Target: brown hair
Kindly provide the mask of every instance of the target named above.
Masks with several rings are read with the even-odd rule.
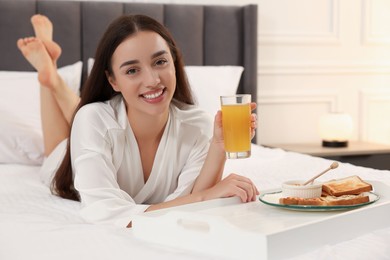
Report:
[[[190,104],[194,104],[194,102],[184,69],[184,64],[181,53],[169,31],[161,24],[155,20],[147,16],[141,15],[124,15],[119,17],[110,24],[99,43],[95,56],[95,61],[92,69],[81,91],[81,101],[76,109],[75,113],[84,105],[95,102],[103,102],[109,100],[120,93],[114,91],[107,79],[105,72],[106,71],[111,75],[113,74],[111,60],[113,54],[117,47],[126,39],[130,36],[140,31],[152,31],[158,33],[167,43],[173,58],[176,72],[176,87],[173,98],[183,103]],[[63,198],[74,200],[80,200],[78,192],[74,187],[70,148],[70,137],[69,137],[65,156],[53,179],[51,187],[52,192]]]

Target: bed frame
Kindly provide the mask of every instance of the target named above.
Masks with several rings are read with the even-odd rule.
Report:
[[[0,0],[0,58],[0,70],[17,71],[31,71],[32,67],[23,58],[16,46],[16,40],[21,37],[34,35],[30,21],[30,17],[36,13],[46,14],[54,23],[54,40],[60,44],[63,50],[58,65],[63,66],[82,60],[84,65],[84,77],[87,70],[86,66],[88,58],[93,57],[99,40],[105,29],[112,20],[122,14],[146,14],[156,19],[166,25],[174,36],[183,53],[185,65],[242,65],[245,69],[239,86],[238,93],[252,93],[253,100],[257,100],[257,5],[237,6],[191,5],[119,2],[75,1],[10,0]]]

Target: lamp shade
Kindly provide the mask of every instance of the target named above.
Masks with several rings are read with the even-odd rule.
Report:
[[[319,133],[321,138],[323,142],[323,146],[332,147],[344,147],[348,145],[348,141],[351,137],[353,129],[353,124],[351,116],[345,113],[329,113],[322,116],[319,121]]]

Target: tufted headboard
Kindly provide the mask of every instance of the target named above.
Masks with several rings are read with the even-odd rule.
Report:
[[[239,86],[238,93],[251,93],[253,100],[257,100],[257,5],[233,6],[201,5],[189,5],[150,3],[75,1],[10,0],[0,0],[0,70],[17,71],[31,71],[32,67],[23,58],[16,46],[16,42],[18,38],[35,35],[30,22],[30,17],[37,12],[48,16],[54,25],[54,40],[59,43],[62,48],[62,55],[58,62],[59,67],[70,64],[80,60],[84,61],[84,76],[86,72],[86,66],[88,58],[93,57],[99,40],[105,29],[113,19],[122,14],[146,14],[165,24],[172,33],[184,55],[184,61],[186,65],[242,65],[245,69]]]

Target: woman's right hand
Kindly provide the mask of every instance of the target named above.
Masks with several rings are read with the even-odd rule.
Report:
[[[219,198],[223,198],[236,196],[240,197],[242,202],[246,202],[255,201],[258,194],[259,196],[259,191],[250,179],[246,177],[235,174],[231,174],[223,179],[212,187],[204,191],[203,192],[203,199],[207,200]]]

